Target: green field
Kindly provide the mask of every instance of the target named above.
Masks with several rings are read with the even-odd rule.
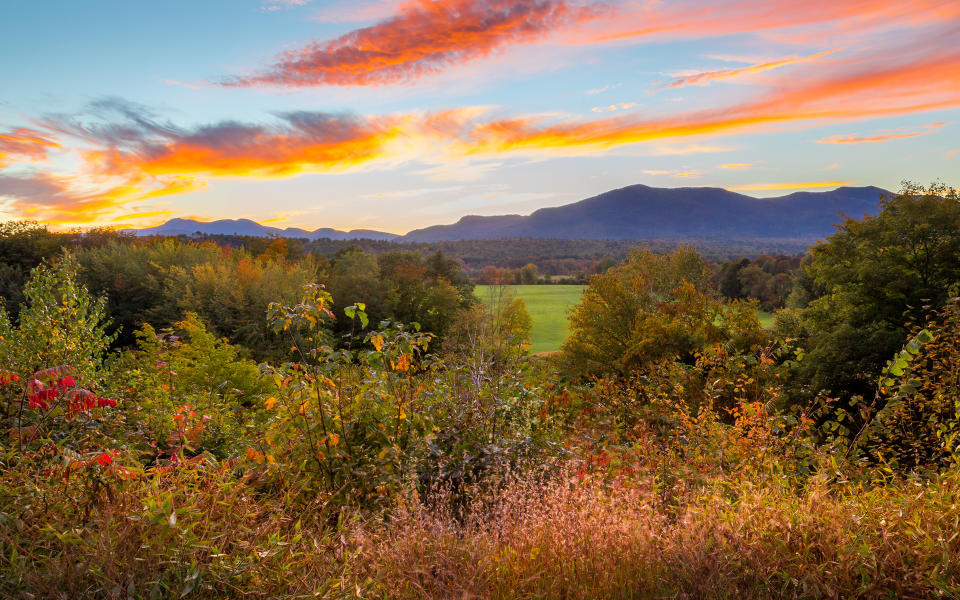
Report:
[[[557,350],[568,335],[567,309],[579,302],[583,289],[587,286],[581,285],[510,285],[509,289],[524,301],[532,320],[531,353],[549,352]],[[773,326],[773,315],[759,310],[758,316],[762,327],[768,328]],[[476,285],[474,294],[481,299],[487,300],[490,286]]]
[[[568,335],[567,309],[578,302],[585,286],[581,285],[513,285],[508,288],[524,301],[532,320],[532,354],[557,350]],[[481,299],[487,299],[490,286],[477,285],[474,294]]]
[[[771,328],[774,323],[773,315],[771,313],[763,311],[758,311],[758,315],[760,323],[763,328]]]

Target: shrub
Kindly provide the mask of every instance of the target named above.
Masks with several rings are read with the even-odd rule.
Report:
[[[70,365],[82,380],[95,381],[100,373],[104,356],[114,336],[106,334],[105,299],[92,297],[85,287],[77,282],[77,263],[73,256],[66,254],[54,263],[34,268],[23,292],[27,303],[21,306],[17,323],[12,323],[5,310],[0,306],[0,369],[18,374],[25,382],[28,375],[52,365]]]

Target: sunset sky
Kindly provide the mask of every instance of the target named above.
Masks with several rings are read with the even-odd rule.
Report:
[[[960,3],[956,0],[657,1],[635,0],[225,0],[142,2],[4,1],[0,14],[0,220],[31,219],[61,227],[147,227],[174,217],[252,219],[275,226],[369,228],[399,233],[473,214],[527,213],[635,183],[667,187],[717,186],[763,196],[849,185],[875,185],[896,190],[901,180],[958,184],[960,171]]]

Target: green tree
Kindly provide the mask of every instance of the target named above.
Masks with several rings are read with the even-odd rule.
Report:
[[[265,325],[263,317],[271,301],[278,298],[284,301],[296,299],[305,285],[315,279],[316,273],[310,262],[288,263],[265,256],[253,259],[245,251],[238,251],[218,262],[194,265],[189,271],[180,271],[183,281],[173,288],[183,290],[178,303],[180,310],[197,312],[214,332],[251,350],[256,358],[278,355],[281,342]]]
[[[32,269],[38,266],[46,259],[53,258],[64,248],[72,243],[69,235],[49,232],[46,227],[32,222],[16,221],[0,222],[0,297],[2,306],[12,318],[16,317],[20,304],[24,301],[23,288]]]
[[[803,380],[815,390],[827,389],[843,397],[855,395],[872,396],[876,377],[883,365],[906,341],[906,323],[920,322],[929,311],[943,306],[947,300],[949,286],[960,280],[960,205],[956,191],[937,183],[926,188],[905,182],[900,194],[883,200],[878,215],[856,220],[848,218],[833,236],[811,249],[809,262],[804,266],[808,276],[827,293],[809,302],[803,312],[803,323],[809,340],[806,359],[801,363]]]
[[[72,255],[66,254],[52,264],[45,264],[33,269],[23,291],[26,303],[21,306],[16,324],[12,322],[5,309],[0,306],[0,369],[19,373],[22,380],[39,369],[64,365],[74,368],[81,379],[93,379],[101,366],[104,355],[113,338],[106,332],[106,299],[93,297],[78,281],[76,260]]]
[[[718,287],[721,294],[731,299],[740,299],[744,297],[740,275],[741,270],[750,265],[750,260],[746,258],[741,258],[725,263],[722,267],[718,276]]]
[[[107,308],[118,333],[117,343],[121,346],[132,346],[135,340],[134,332],[146,322],[158,328],[170,327],[181,315],[180,305],[191,270],[198,265],[216,263],[224,259],[224,252],[214,244],[184,243],[178,240],[168,238],[133,244],[115,241],[79,253],[77,258],[81,267],[80,276],[89,289],[108,298]]]
[[[388,317],[385,305],[389,287],[388,282],[383,280],[376,255],[369,253],[358,247],[349,247],[334,255],[325,287],[336,300],[335,314],[342,314],[342,309],[359,301],[366,305],[366,311],[372,321],[377,322]],[[340,332],[351,330],[351,324],[340,319],[333,326]]]
[[[539,274],[537,264],[529,263],[520,269],[520,274],[521,284],[530,285],[538,283],[539,279]]]

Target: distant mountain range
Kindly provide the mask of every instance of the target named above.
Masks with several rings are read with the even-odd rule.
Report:
[[[799,192],[780,197],[759,199],[719,188],[657,188],[634,184],[568,205],[537,210],[528,216],[515,215],[491,217],[466,216],[455,224],[429,227],[409,232],[401,239],[424,242],[486,238],[511,238],[524,237],[590,239],[638,239],[679,238],[720,239],[784,238],[814,241],[830,235],[843,214],[855,217],[877,213],[880,197],[887,191],[874,187],[844,187],[825,192]]]
[[[605,240],[704,239],[714,240],[781,239],[812,242],[829,236],[844,215],[857,218],[878,212],[880,198],[891,193],[878,187],[845,187],[823,192],[799,192],[779,197],[759,199],[719,188],[657,188],[635,184],[571,204],[537,210],[530,215],[466,216],[454,224],[433,226],[412,231],[403,236],[371,230],[341,231],[327,228],[310,231],[293,228],[282,229],[265,226],[246,219],[200,222],[187,219],[174,219],[157,227],[128,231],[140,236],[156,235],[232,234],[256,236],[276,236],[313,239],[326,238],[340,240],[361,238],[410,242],[426,242],[479,239],[518,238],[596,239]]]
[[[340,240],[359,239],[392,240],[399,238],[397,234],[361,229],[343,231],[330,228],[322,228],[311,231],[297,228],[288,228],[282,229],[263,225],[248,219],[228,219],[206,222],[189,219],[176,218],[156,227],[141,229],[128,229],[123,231],[140,236],[177,236],[181,235],[190,236],[208,234],[233,235],[263,237],[274,236],[292,238],[320,239],[325,238]]]

